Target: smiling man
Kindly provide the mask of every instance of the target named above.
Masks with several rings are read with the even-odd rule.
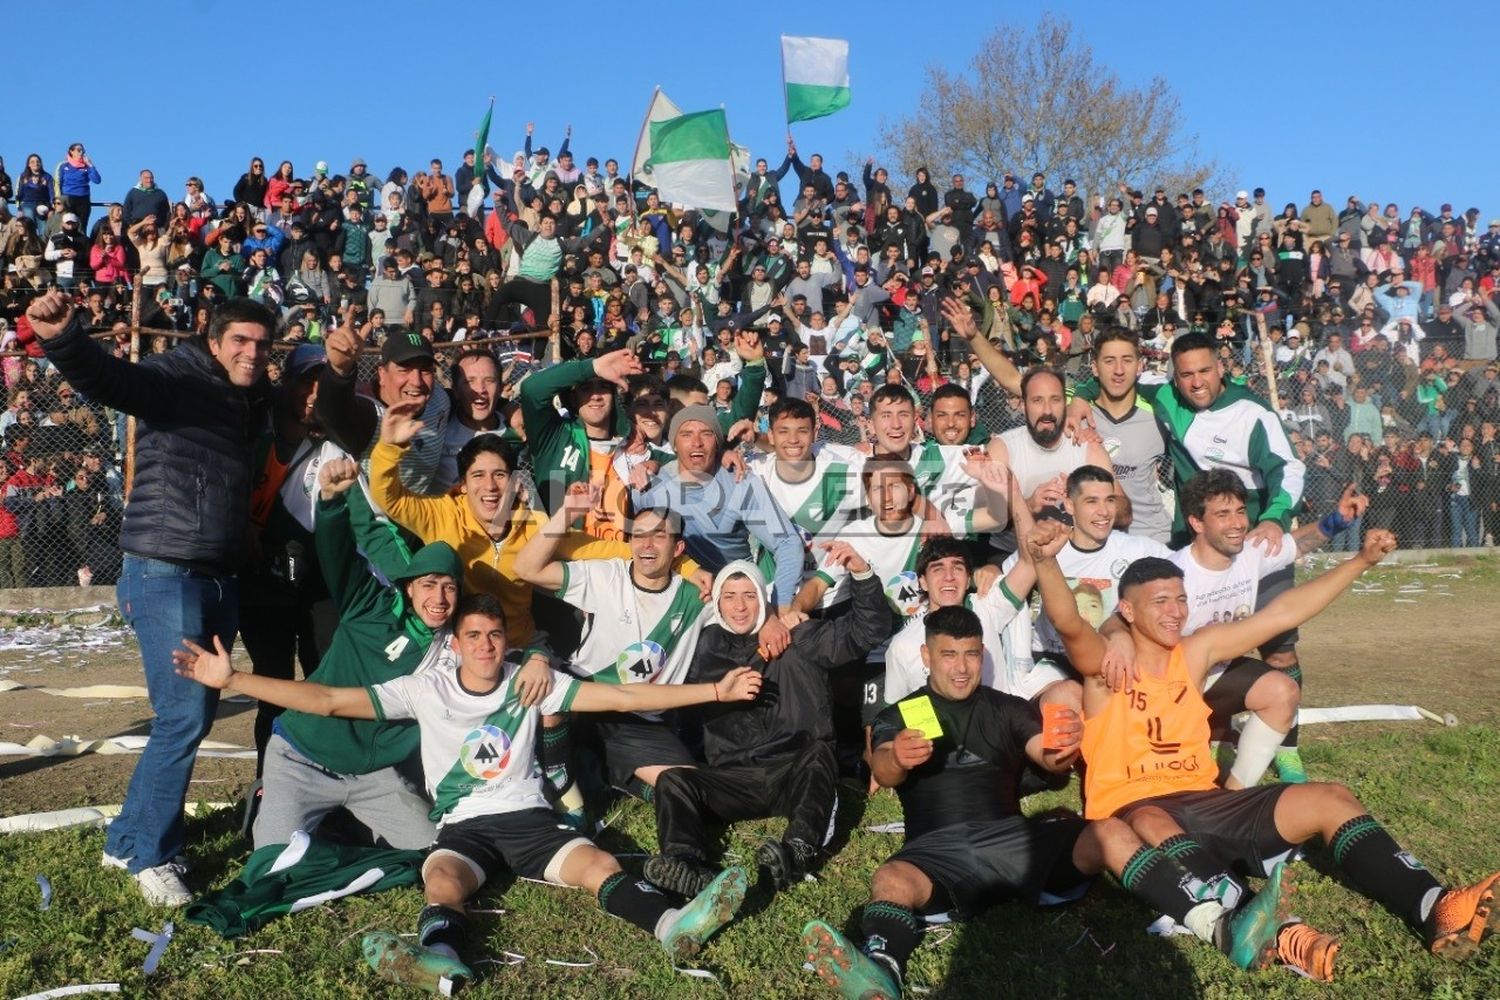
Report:
[[[248,556],[253,444],[268,420],[269,387],[264,379],[277,317],[263,305],[239,298],[218,307],[206,336],[133,364],[110,355],[89,335],[67,296],[55,290],[34,299],[26,314],[49,359],[72,387],[96,403],[139,417],[134,483],[118,539],[125,556],[117,592],[121,613],[138,638],[154,720],[151,735],[132,776],[122,813],[111,825],[103,863],[128,870],[153,905],[183,905],[191,898],[176,858],[186,850],[183,805],[198,746],[211,728],[217,705],[216,693],[183,683],[170,669],[170,651],[185,636],[207,643],[211,636],[231,644],[238,626],[238,570]]]

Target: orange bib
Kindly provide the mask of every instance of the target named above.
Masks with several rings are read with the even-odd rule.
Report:
[[[1085,720],[1082,753],[1087,764],[1085,782],[1085,817],[1103,820],[1135,801],[1176,792],[1210,790],[1216,787],[1217,768],[1209,748],[1209,708],[1187,674],[1180,645],[1171,651],[1165,677],[1141,676],[1130,693],[1114,692],[1103,711]]]

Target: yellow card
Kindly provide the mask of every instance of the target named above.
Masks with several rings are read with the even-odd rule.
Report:
[[[935,740],[944,734],[930,698],[925,695],[901,701],[899,705],[901,716],[906,727],[920,731],[926,739]]]

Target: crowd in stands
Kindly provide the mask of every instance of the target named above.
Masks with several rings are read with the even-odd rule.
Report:
[[[0,587],[112,581],[118,559],[109,541],[119,522],[123,420],[73,393],[47,363],[24,321],[25,304],[43,287],[69,290],[95,330],[127,352],[133,284],[142,284],[142,327],[202,334],[219,302],[245,295],[279,311],[283,344],[318,343],[330,328],[351,321],[371,348],[408,329],[437,344],[547,328],[556,290],[559,357],[588,359],[628,346],[653,374],[702,380],[714,406],[728,410],[739,385],[731,339],[737,327],[762,331],[772,366],[759,417],[777,397],[809,398],[820,408],[820,438],[846,443],[869,439],[868,396],[882,382],[901,382],[924,396],[948,380],[968,388],[985,424],[997,432],[1020,421],[1015,408],[945,325],[937,303],[949,291],[966,296],[984,334],[1020,364],[1061,363],[1078,372],[1097,331],[1114,326],[1136,331],[1159,372],[1175,335],[1201,330],[1216,339],[1229,377],[1269,396],[1268,363],[1285,425],[1309,469],[1308,498],[1325,503],[1350,480],[1396,511],[1403,544],[1476,547],[1500,535],[1500,375],[1496,355],[1500,219],[1349,198],[1340,210],[1316,191],[1277,210],[1261,188],[1214,204],[1205,194],[1130,188],[1085,197],[1073,181],[1009,175],[977,185],[956,174],[941,189],[924,168],[904,187],[876,165],[834,173],[790,142],[782,162],[757,160],[731,231],[667,204],[622,174],[619,159],[575,161],[569,134],[554,152],[533,142],[531,127],[512,159],[465,151],[452,171],[440,159],[375,175],[359,157],[343,173],[257,158],[215,197],[193,176],[175,198],[157,185],[151,168],[106,183],[81,143],[50,170],[35,152],[12,172],[0,161],[0,328],[4,383]],[[504,395],[513,410],[518,380],[551,356],[542,339],[503,346]],[[176,341],[158,332],[143,337],[142,352],[167,351]],[[476,215],[464,211],[476,183],[488,194]]]

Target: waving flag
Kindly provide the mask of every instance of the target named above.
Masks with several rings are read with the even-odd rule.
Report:
[[[833,114],[851,104],[848,67],[849,43],[844,40],[782,35],[781,39],[786,117],[789,123],[812,120]]]
[[[737,207],[726,115],[722,109],[680,115],[665,121],[648,122],[650,154],[644,164],[663,200],[675,202],[694,208],[732,211]]]
[[[475,158],[475,178],[466,198],[465,213],[478,219],[488,188],[484,157],[491,125],[494,103],[493,96],[475,134],[474,154]]]

